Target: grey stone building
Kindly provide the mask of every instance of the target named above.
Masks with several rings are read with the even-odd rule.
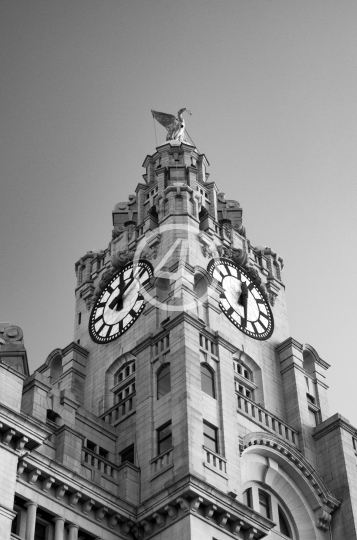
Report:
[[[271,248],[251,246],[242,222],[242,209],[236,200],[228,200],[209,177],[207,158],[186,142],[168,141],[145,159],[143,180],[126,202],[116,204],[113,213],[113,231],[108,247],[99,253],[87,252],[75,265],[77,277],[74,340],[64,349],[55,349],[40,368],[30,376],[22,331],[16,325],[2,324],[0,331],[0,540],[90,540],[98,539],[213,540],[242,539],[356,540],[357,482],[355,429],[340,415],[329,416],[325,375],[328,365],[311,345],[299,343],[290,336],[282,276],[283,260]]]

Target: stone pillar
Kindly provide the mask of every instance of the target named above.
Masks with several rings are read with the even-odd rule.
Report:
[[[34,372],[30,377],[26,379],[24,386],[22,400],[22,404],[21,408],[27,413],[44,423],[46,422],[46,418],[48,405],[48,394],[51,389],[51,385],[48,378],[38,372]]]
[[[303,346],[294,339],[290,337],[277,347],[277,352],[280,360],[282,381],[286,407],[287,421],[293,427],[299,431],[300,450],[315,468],[317,468],[316,446],[312,436],[314,427],[311,423],[309,412],[307,397],[307,390],[305,378],[305,371],[303,365]]]
[[[34,540],[36,522],[37,504],[31,501],[30,501],[25,505],[27,509],[26,531],[26,533],[25,540]]]
[[[68,536],[68,540],[78,540],[78,531],[79,527],[76,525],[71,523],[68,528],[69,533]]]
[[[55,523],[55,527],[54,540],[64,540],[64,522],[65,522],[64,518],[60,516],[56,516],[53,520]]]

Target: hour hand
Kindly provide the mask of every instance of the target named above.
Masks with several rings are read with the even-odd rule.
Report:
[[[238,303],[239,305],[243,306],[244,310],[244,316],[242,321],[242,325],[244,329],[246,327],[247,319],[247,314],[248,294],[248,289],[246,283],[243,282],[242,285],[240,297],[239,296]]]

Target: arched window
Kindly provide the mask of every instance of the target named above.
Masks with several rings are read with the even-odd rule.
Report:
[[[164,366],[159,369],[157,376],[157,399],[159,399],[167,394],[171,391],[171,383],[170,368],[170,364],[165,364]]]
[[[115,403],[120,403],[123,401],[135,392],[135,361],[133,361],[127,364],[126,364],[117,371],[114,376],[114,381],[115,385],[113,391],[115,395]],[[131,407],[128,408],[131,410]]]
[[[201,364],[201,388],[203,392],[204,392],[215,399],[215,393],[214,374],[212,370],[205,364]]]
[[[280,506],[278,506],[279,522],[279,531],[284,535],[289,538],[293,538],[292,537],[289,524],[287,519],[283,511]]]
[[[256,385],[254,384],[252,372],[245,364],[234,359],[233,362],[233,367],[235,374],[235,387],[236,391],[248,398],[254,400],[254,392]]]
[[[50,367],[50,373],[52,385],[63,373],[62,360],[62,356],[59,354],[55,356],[51,362]]]

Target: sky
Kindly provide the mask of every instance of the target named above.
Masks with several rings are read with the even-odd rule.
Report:
[[[105,249],[112,235],[111,212],[117,202],[125,201],[142,179],[144,157],[155,152],[156,140],[150,109],[173,113],[186,106],[193,114],[186,117],[186,127],[197,148],[208,157],[210,177],[229,198],[240,201],[248,237],[253,245],[269,246],[285,259],[284,272],[291,336],[301,343],[309,343],[331,367],[327,373],[331,414],[339,412],[357,426],[355,333],[357,300],[356,273],[357,79],[357,5],[356,1],[304,0],[179,0],[126,1],[120,0],[1,0],[0,5],[0,126],[0,238],[1,320],[22,327],[31,371],[39,367],[54,348],[67,346],[73,339],[74,314],[75,262],[89,250]],[[158,144],[164,142],[166,131],[157,124]]]

